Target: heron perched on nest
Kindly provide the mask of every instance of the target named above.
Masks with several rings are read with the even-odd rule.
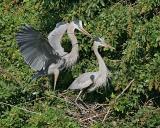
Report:
[[[96,38],[94,41],[93,46],[93,50],[97,58],[99,66],[99,70],[96,72],[89,72],[82,74],[77,78],[73,81],[73,82],[69,87],[68,89],[76,90],[80,90],[80,91],[76,99],[76,102],[80,96],[81,95],[83,91],[91,92],[97,89],[98,88],[105,86],[106,86],[107,81],[108,83],[109,75],[110,71],[109,70],[106,66],[104,62],[104,61],[100,55],[98,51],[98,47],[102,47],[114,49],[114,48],[107,44],[105,42],[103,38]]]
[[[54,75],[54,89],[55,91],[57,81],[59,74],[59,72],[65,68],[71,67],[74,63],[75,64],[78,58],[79,54],[78,46],[78,42],[74,32],[75,30],[76,29],[80,31],[84,34],[90,37],[92,36],[84,29],[82,25],[82,21],[78,20],[76,20],[69,23],[61,22],[57,24],[55,29],[50,33],[47,40],[40,32],[36,30],[32,27],[28,25],[26,25],[21,27],[19,32],[17,32],[16,37],[16,39],[20,48],[21,53],[24,58],[25,62],[33,69],[38,72],[32,77],[35,78],[47,75]],[[72,48],[70,53],[64,52],[64,50],[61,45],[61,39],[64,34],[66,31],[70,39],[72,44]]]

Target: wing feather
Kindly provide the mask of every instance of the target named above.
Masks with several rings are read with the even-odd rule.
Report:
[[[91,76],[95,75],[93,76],[96,77],[97,76],[97,72],[88,72],[86,73],[85,73],[81,75],[73,81],[73,82],[69,87],[69,89],[83,89],[89,87],[92,83],[93,85],[93,82],[91,78]]]
[[[39,71],[43,68],[46,68],[46,65],[48,65],[48,62],[57,63],[61,58],[57,53],[50,45],[48,41],[41,35],[39,31],[35,30],[35,29],[28,25],[26,25],[21,27],[19,32],[17,32],[16,37],[16,39],[23,57],[24,57],[25,62],[33,68],[34,70]]]

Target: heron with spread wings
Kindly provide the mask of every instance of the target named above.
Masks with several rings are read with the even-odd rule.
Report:
[[[91,92],[97,89],[98,88],[105,86],[108,81],[110,72],[108,68],[107,68],[103,59],[100,55],[98,51],[98,47],[104,47],[114,49],[114,48],[107,44],[105,42],[103,38],[95,38],[94,41],[93,46],[93,50],[95,54],[98,61],[99,66],[99,70],[96,72],[89,72],[82,74],[77,78],[73,81],[73,82],[69,87],[68,89],[75,90],[80,90],[80,91],[75,101],[77,101],[80,96],[84,91]]]
[[[90,37],[93,37],[83,28],[81,20],[76,20],[69,23],[61,22],[57,24],[55,29],[48,35],[48,39],[45,38],[40,32],[36,30],[32,27],[28,25],[23,26],[21,27],[19,32],[17,32],[16,37],[17,42],[20,48],[21,53],[24,58],[25,62],[34,70],[38,72],[32,77],[35,78],[47,75],[54,75],[54,89],[55,91],[57,81],[59,74],[59,72],[65,68],[71,67],[74,63],[75,64],[78,58],[79,54],[78,46],[78,42],[74,32],[75,30],[76,29],[80,31],[86,35]],[[70,53],[65,52],[62,46],[61,45],[61,39],[63,35],[64,35],[66,31],[70,39],[72,44],[72,48]]]

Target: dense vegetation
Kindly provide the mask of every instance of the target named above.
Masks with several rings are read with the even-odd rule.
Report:
[[[39,30],[45,35],[54,29],[56,23],[60,21],[70,21],[75,18],[80,19],[84,22],[84,26],[89,32],[95,36],[103,36],[108,43],[110,43],[116,50],[100,50],[100,52],[112,73],[111,78],[110,86],[106,91],[102,91],[103,94],[97,93],[90,94],[88,99],[84,97],[84,102],[97,102],[110,105],[116,96],[128,85],[131,80],[134,80],[131,86],[116,102],[112,107],[112,110],[103,125],[100,121],[94,122],[90,127],[144,127],[153,127],[160,126],[160,48],[160,0],[103,0],[31,0],[0,0],[0,118],[0,128],[13,127],[19,128],[22,127],[65,127],[80,127],[81,123],[66,114],[69,104],[59,96],[78,75],[87,71],[92,71],[97,69],[97,61],[91,49],[91,41],[86,37],[79,33],[77,33],[77,37],[80,43],[80,58],[77,64],[69,71],[65,71],[60,74],[56,92],[51,91],[48,87],[51,84],[48,78],[42,78],[31,82],[31,78],[33,71],[24,62],[15,40],[15,34],[20,26],[24,24],[29,24]],[[68,51],[70,48],[70,44],[68,39],[66,36],[63,40],[63,45]],[[75,95],[69,92],[67,95]]]

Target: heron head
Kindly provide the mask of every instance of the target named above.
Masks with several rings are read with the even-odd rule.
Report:
[[[83,27],[82,22],[81,20],[74,20],[73,22],[74,28],[80,31],[84,34],[91,38],[92,38],[92,35],[87,32]]]
[[[105,47],[105,48],[116,49],[108,44],[106,44],[104,38],[102,38],[96,37],[94,40],[94,44],[98,46]]]

